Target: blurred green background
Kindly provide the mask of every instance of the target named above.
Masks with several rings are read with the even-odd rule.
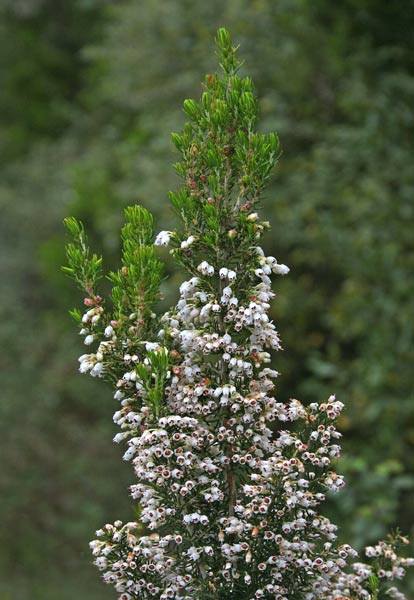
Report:
[[[399,524],[404,531],[413,534],[414,477],[413,365],[413,209],[414,3],[383,0],[158,0],[106,2],[102,0],[2,0],[0,11],[0,233],[1,303],[0,506],[0,600],[102,600],[116,597],[90,565],[88,542],[96,528],[117,518],[132,519],[134,510],[126,489],[133,479],[131,468],[122,461],[122,449],[112,444],[114,402],[109,388],[77,373],[77,358],[84,350],[66,311],[81,299],[59,270],[65,258],[62,219],[68,214],[83,219],[96,249],[105,253],[108,268],[117,262],[123,207],[138,201],[155,213],[158,231],[170,227],[172,217],[166,193],[178,185],[170,164],[176,160],[169,133],[183,126],[182,99],[198,95],[204,74],[217,68],[212,39],[218,25],[229,28],[245,59],[244,73],[253,76],[260,101],[263,131],[278,130],[284,152],[263,202],[262,215],[273,223],[266,249],[291,267],[291,276],[275,281],[279,297],[272,311],[286,349],[274,359],[281,376],[277,395],[282,401],[294,396],[306,402],[322,400],[334,391],[348,408],[340,423],[344,436],[344,457],[339,470],[347,475],[348,488],[330,502],[328,513],[341,525],[340,537],[361,547]],[[169,305],[175,300],[178,278],[169,263],[170,279],[165,288]]]

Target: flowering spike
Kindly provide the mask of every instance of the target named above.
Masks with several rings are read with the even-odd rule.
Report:
[[[367,599],[378,592],[384,581],[402,577],[413,560],[400,558],[394,549],[403,539],[400,535],[365,550],[372,564],[350,563],[357,553],[348,545],[337,545],[336,526],[320,513],[327,492],[338,492],[345,482],[333,469],[341,450],[335,422],[344,406],[332,395],[324,403],[306,406],[294,399],[284,404],[273,397],[277,372],[270,367],[270,351],[280,349],[279,336],[269,315],[272,274],[287,275],[289,268],[264,252],[259,244],[270,223],[260,220],[257,202],[278,158],[279,144],[276,134],[257,133],[258,105],[250,79],[237,76],[239,67],[228,31],[219,29],[216,40],[224,73],[207,75],[201,101],[185,100],[183,109],[189,120],[182,133],[171,136],[182,158],[175,168],[183,180],[183,187],[169,196],[181,222],[181,231],[160,231],[153,244],[152,217],[139,206],[127,210],[123,237],[122,267],[112,275],[114,312],[107,315],[96,298],[85,299],[88,309],[80,318],[85,345],[99,344],[94,352],[80,356],[80,371],[108,379],[116,387],[114,398],[121,403],[113,418],[120,429],[114,441],[128,441],[124,459],[132,462],[136,479],[130,494],[140,505],[136,521],[103,526],[90,546],[105,583],[114,584],[119,600],[200,600],[255,599],[298,600]],[[177,304],[158,319],[152,312],[162,272],[153,245],[170,246],[173,256],[186,273]],[[71,274],[83,282],[87,254],[69,252]],[[70,221],[75,234],[83,236],[83,229]],[[403,598],[395,588],[390,589],[390,597]]]

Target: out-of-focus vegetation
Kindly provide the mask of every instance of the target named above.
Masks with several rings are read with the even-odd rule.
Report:
[[[375,539],[397,524],[412,534],[414,490],[413,355],[413,227],[414,39],[411,31],[414,3],[379,0],[277,0],[171,0],[105,2],[101,0],[3,0],[0,10],[0,145],[1,167],[0,194],[1,340],[2,394],[0,422],[2,524],[0,528],[0,600],[109,599],[114,595],[102,585],[89,561],[88,542],[95,528],[123,514],[131,520],[134,509],[126,494],[133,475],[121,459],[121,449],[111,444],[113,402],[110,391],[76,373],[77,357],[83,351],[66,310],[80,301],[60,271],[64,249],[63,217],[71,213],[84,221],[93,244],[116,264],[123,207],[138,201],[155,213],[159,229],[167,229],[172,217],[166,191],[178,185],[170,165],[175,159],[169,134],[182,126],[181,100],[198,94],[204,73],[216,68],[211,51],[215,28],[225,25],[241,45],[248,73],[254,78],[260,98],[263,130],[278,130],[284,151],[262,209],[273,225],[266,248],[293,271],[280,282],[273,314],[287,349],[274,358],[281,373],[278,394],[281,399],[321,400],[335,390],[348,408],[342,423],[345,453],[340,471],[347,473],[348,489],[331,501],[331,516],[341,524],[341,535],[359,546]],[[165,285],[166,303],[172,303],[180,274],[173,273]]]

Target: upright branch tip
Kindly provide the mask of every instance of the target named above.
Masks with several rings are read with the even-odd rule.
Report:
[[[236,58],[236,53],[239,47],[232,47],[232,39],[230,34],[226,28],[222,27],[217,30],[217,32],[215,40],[218,50],[217,54],[220,60],[220,65],[223,71],[228,75],[234,75],[240,67],[242,63]]]

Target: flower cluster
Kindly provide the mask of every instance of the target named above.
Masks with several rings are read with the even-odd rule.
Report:
[[[408,544],[408,539],[398,534],[394,535],[390,535],[388,540],[380,542],[373,547],[369,546],[365,548],[365,554],[367,558],[371,559],[371,564],[356,562],[352,565],[353,572],[342,574],[339,580],[339,585],[343,593],[357,598],[361,597],[370,598],[367,594],[366,589],[372,581],[376,582],[377,590],[381,581],[387,582],[403,579],[406,573],[406,567],[414,567],[414,558],[403,558],[397,554],[398,548],[403,545]],[[387,596],[395,600],[405,600],[405,596],[394,586],[387,588]]]
[[[218,44],[222,56],[223,76],[208,75],[201,104],[188,99],[183,106],[190,120],[183,134],[172,136],[183,157],[176,169],[185,181],[184,188],[170,197],[184,224],[184,231],[162,231],[153,240],[151,219],[141,207],[129,212],[124,232],[123,267],[112,276],[114,312],[106,311],[91,286],[95,269],[89,265],[82,228],[72,228],[82,236],[78,255],[75,248],[68,253],[72,270],[84,269],[87,311],[78,317],[86,346],[97,345],[96,351],[80,356],[80,372],[108,379],[115,387],[115,400],[121,403],[113,418],[120,429],[114,441],[127,443],[124,459],[131,462],[136,478],[129,491],[140,507],[139,522],[106,525],[91,544],[92,553],[105,582],[113,584],[121,600],[137,599],[178,600],[228,599],[321,600],[374,598],[378,581],[400,579],[413,560],[399,558],[391,541],[367,549],[367,557],[374,558],[372,566],[353,561],[357,553],[349,546],[336,543],[336,527],[320,511],[327,494],[338,492],[345,484],[334,468],[341,451],[336,423],[344,405],[332,395],[324,402],[305,405],[295,399],[280,403],[274,396],[277,372],[270,367],[271,351],[280,349],[280,339],[269,313],[273,293],[271,275],[287,275],[289,268],[264,252],[258,243],[270,224],[260,221],[256,208],[261,191],[277,158],[277,136],[253,133],[258,106],[251,90],[251,80],[237,77],[238,64],[227,32],[219,29]],[[171,252],[190,277],[180,285],[178,303],[159,318],[152,311],[161,271],[153,246],[172,246]],[[390,598],[403,597],[391,586]]]

